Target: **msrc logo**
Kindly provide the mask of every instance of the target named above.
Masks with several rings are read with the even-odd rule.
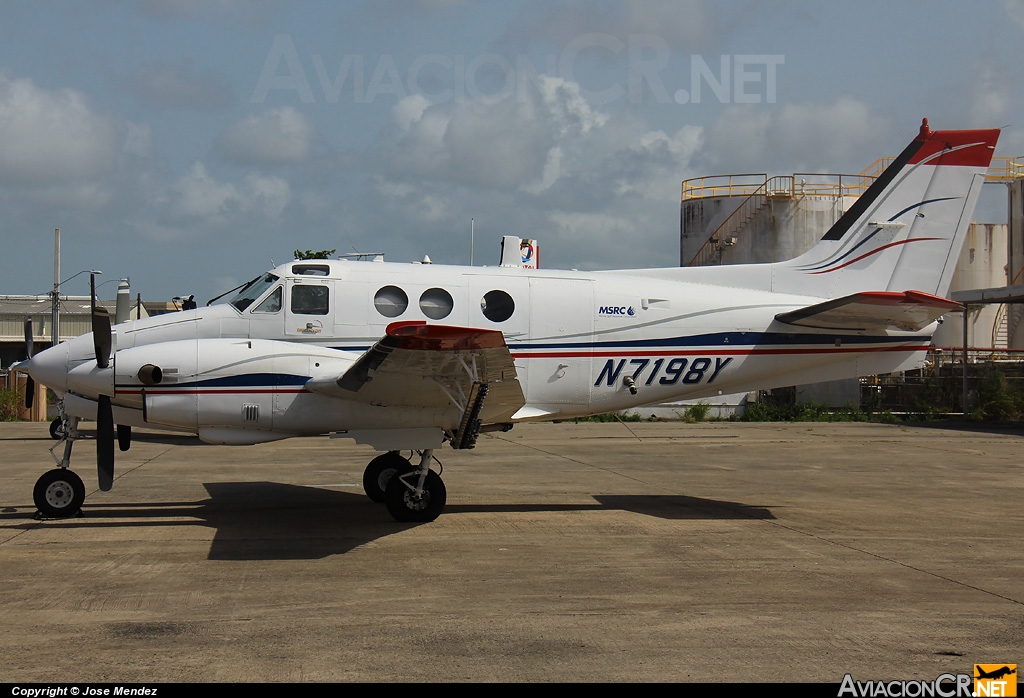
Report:
[[[1016,678],[1017,664],[974,664],[974,696],[981,698],[986,698],[991,696],[1006,697],[1016,696],[1017,683]]]
[[[599,315],[610,316],[635,316],[635,309],[631,306],[600,306],[598,313]]]

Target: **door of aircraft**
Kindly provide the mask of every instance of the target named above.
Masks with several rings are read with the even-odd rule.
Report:
[[[530,299],[531,311],[530,326],[531,346],[539,357],[530,360],[528,401],[538,404],[570,404],[589,407],[592,381],[592,361],[591,356],[594,326],[593,280],[557,278],[530,278]]]
[[[291,279],[287,281],[285,312],[285,335],[291,338],[305,338],[314,343],[328,339],[334,331],[334,281],[327,279],[314,278]]]

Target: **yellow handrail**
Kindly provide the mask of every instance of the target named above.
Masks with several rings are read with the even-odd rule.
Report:
[[[713,175],[691,178],[683,181],[681,187],[681,202],[692,199],[729,196],[750,196],[759,190],[769,178],[765,173]],[[811,174],[817,177],[828,177],[845,178],[847,183],[841,187],[839,184],[830,185],[818,184],[814,191],[809,190],[804,193],[811,195],[859,195],[895,160],[893,156],[878,158],[862,171],[854,175],[826,173],[793,173],[794,180],[802,175]],[[1024,178],[1024,156],[1019,157],[994,157],[986,175],[986,182],[1006,182]]]
[[[703,176],[684,180],[681,187],[681,200],[726,196],[749,196],[763,186],[768,178],[765,173],[757,174],[736,174]],[[758,178],[753,181],[748,181],[752,178]]]
[[[986,174],[986,182],[1008,182],[1024,178],[1024,157],[994,157]]]

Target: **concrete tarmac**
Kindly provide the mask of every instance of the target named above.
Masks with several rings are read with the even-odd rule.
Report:
[[[196,438],[140,433],[127,453],[119,453],[113,491],[97,490],[93,442],[79,441],[73,463],[90,490],[80,518],[34,521],[33,484],[51,464],[46,424],[0,424],[0,680],[11,682],[488,681],[809,681],[932,679],[943,673],[969,673],[974,663],[1024,663],[1023,429],[961,425],[671,423],[565,424],[520,425],[507,434],[483,436],[472,451],[440,451],[449,506],[437,521],[422,525],[398,524],[361,493],[362,471],[374,452],[346,441],[312,438],[246,447],[204,446]]]

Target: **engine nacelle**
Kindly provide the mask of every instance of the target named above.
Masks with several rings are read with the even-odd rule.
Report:
[[[197,431],[224,428],[234,435],[238,429],[266,432],[274,431],[274,415],[283,413],[297,396],[305,391],[304,386],[311,376],[343,372],[353,361],[330,349],[266,340],[224,339],[191,339],[140,346],[118,352],[115,358],[117,400],[141,407],[147,423]],[[267,439],[233,436],[217,440],[254,443]]]

